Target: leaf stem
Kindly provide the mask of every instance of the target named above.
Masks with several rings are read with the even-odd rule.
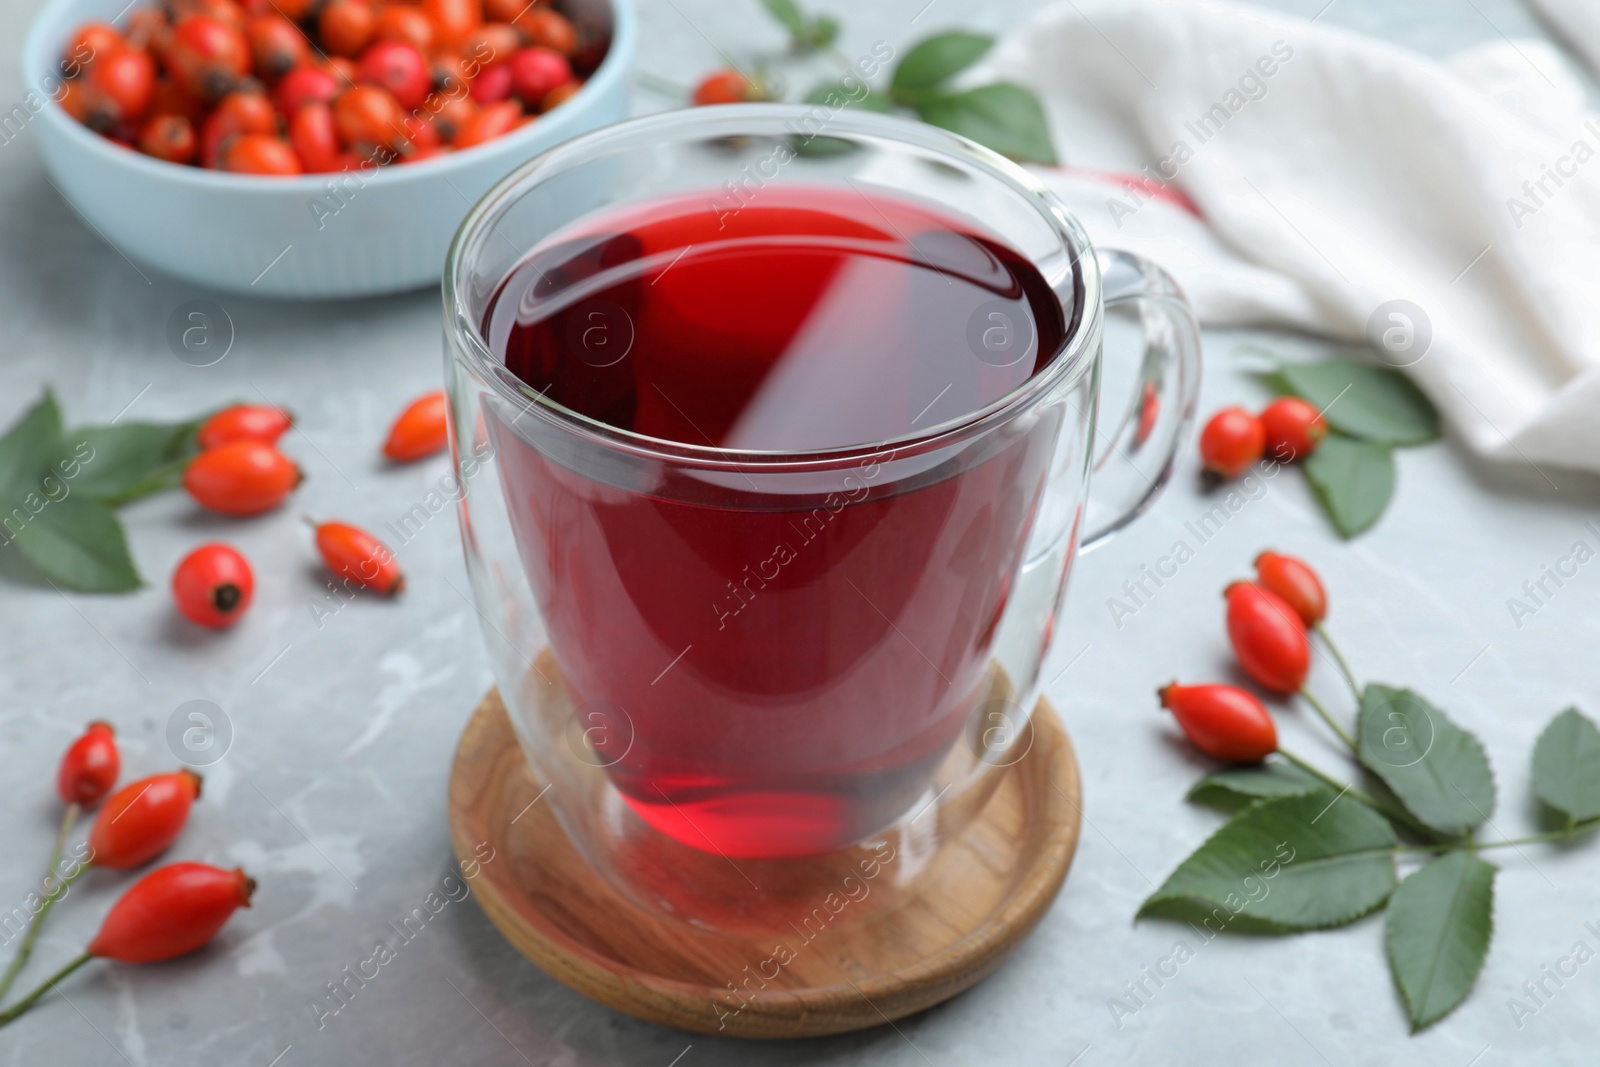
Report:
[[[72,877],[58,880],[52,885],[66,840],[82,808],[75,801],[66,807],[55,841],[44,882],[47,897],[29,922],[25,935],[4,975],[0,977],[0,1001],[2,1001],[30,956],[44,919],[57,900],[64,896],[71,883],[85,869],[81,864]]]
[[[1316,712],[1329,727],[1352,752],[1356,752],[1356,745],[1351,735],[1340,726],[1321,703],[1311,693],[1308,688],[1302,688],[1299,693],[1313,708]]]
[[[85,952],[60,969],[26,996],[0,1013],[0,1027],[4,1027],[28,1010],[46,992],[77,969],[94,958],[90,953]]]
[[[1303,759],[1280,747],[1278,753],[1297,767],[1321,781],[1331,788],[1354,799],[1415,835],[1425,837],[1438,837],[1437,833],[1422,824],[1407,812],[1396,808],[1350,785],[1333,778]],[[1453,847],[1453,843],[1446,843],[1446,847]]]
[[[1572,824],[1570,827],[1529,836],[1492,842],[1470,841],[1473,851],[1565,840],[1577,835],[1590,833],[1600,830],[1600,818]],[[1400,852],[1418,852],[1437,853],[1462,847],[1463,842],[1443,842],[1435,844],[1400,846],[1394,850]]]
[[[1334,642],[1323,624],[1319,621],[1312,628],[1327,647],[1331,654],[1339,671],[1358,703],[1362,700],[1362,691],[1340,650]]]

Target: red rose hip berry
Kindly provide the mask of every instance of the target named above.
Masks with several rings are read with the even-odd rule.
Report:
[[[140,879],[114,904],[87,950],[88,955],[136,964],[163,961],[195,951],[209,942],[239,907],[249,907],[256,883],[239,868],[230,871],[190,861],[163,866]]]
[[[330,570],[351,582],[387,595],[396,594],[404,588],[404,580],[397,563],[389,549],[375,537],[363,529],[344,523],[330,522],[313,525],[317,548],[325,564]]]
[[[201,546],[185,557],[175,570],[172,581],[174,601],[180,613],[196,624],[213,628],[225,628],[237,622],[249,607],[253,594],[253,574],[245,557],[227,544],[213,543]]]
[[[184,475],[184,485],[194,499],[208,509],[231,515],[242,516],[254,515],[277,507],[302,480],[302,473],[296,464],[270,444],[255,440],[238,440],[201,453],[191,461]]]
[[[1185,686],[1175,682],[1158,691],[1162,706],[1172,712],[1188,739],[1203,752],[1216,758],[1241,763],[1256,763],[1278,749],[1275,722],[1260,700],[1247,691],[1237,687],[1219,684]]]
[[[1304,624],[1291,606],[1280,597],[1253,583],[1240,581],[1228,586],[1226,619],[1229,638],[1240,665],[1250,677],[1267,689],[1282,693],[1292,693],[1301,690],[1309,671],[1310,648]]]
[[[273,444],[293,425],[292,417],[280,408],[271,405],[237,404],[214,413],[202,424],[197,434],[197,440],[201,450],[209,450],[237,440],[253,440]]]
[[[358,66],[358,78],[387,90],[401,107],[409,111],[420,107],[433,87],[427,61],[417,46],[404,41],[388,40],[375,42],[362,54]]]
[[[573,76],[570,64],[566,57],[549,49],[532,47],[518,50],[509,61],[513,90],[530,109],[537,109],[552,90],[572,80]]]
[[[697,106],[705,106],[744,102],[757,98],[751,83],[743,74],[731,69],[723,69],[711,73],[700,82],[693,93],[693,103]]]
[[[1256,559],[1257,583],[1286,602],[1308,628],[1320,622],[1327,615],[1327,600],[1324,588],[1316,572],[1307,564],[1298,558],[1265,550]]]
[[[129,784],[114,794],[102,808],[89,833],[90,861],[94,866],[112,869],[127,869],[141,865],[169,847],[182,830],[193,802],[201,793],[201,777],[185,768],[176,772],[155,775]]]
[[[68,748],[59,767],[57,781],[58,793],[63,803],[89,807],[95,804],[113,788],[120,768],[120,756],[111,724],[95,720]]]
[[[1202,431],[1199,444],[1204,476],[1208,482],[1218,483],[1236,478],[1246,471],[1262,457],[1265,447],[1265,431],[1260,420],[1242,407],[1234,406],[1223,409],[1212,416]]]
[[[420,459],[444,449],[448,442],[447,400],[443,391],[435,391],[417,399],[405,409],[393,424],[383,449],[383,454],[394,462],[409,462]]]
[[[1308,457],[1328,433],[1328,425],[1317,409],[1305,400],[1295,397],[1283,397],[1264,408],[1259,418],[1264,431],[1266,451],[1277,459],[1286,463]]]

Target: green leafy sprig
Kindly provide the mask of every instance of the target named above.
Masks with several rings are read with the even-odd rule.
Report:
[[[1303,363],[1282,361],[1258,348],[1250,352],[1271,358],[1273,366],[1259,376],[1281,394],[1295,395],[1319,408],[1331,432],[1304,461],[1304,470],[1316,497],[1338,531],[1347,540],[1375,525],[1391,501],[1397,478],[1393,449],[1430,443],[1440,435],[1440,417],[1430,400],[1401,371],[1345,358]]]
[[[0,439],[0,551],[14,550],[38,573],[59,588],[81,592],[106,593],[129,592],[142,586],[114,508],[157,492],[178,486],[188,460],[199,451],[196,434],[202,420],[174,423],[130,422],[65,429],[60,408],[49,390]]]
[[[1223,769],[1200,780],[1187,799],[1229,812],[1232,817],[1174,871],[1142,905],[1137,916],[1183,920],[1217,933],[1285,934],[1344,926],[1387,906],[1386,956],[1414,1032],[1441,1019],[1466,999],[1483,965],[1493,930],[1493,882],[1498,869],[1480,857],[1480,851],[1570,838],[1600,829],[1600,728],[1572,707],[1558,714],[1540,737],[1532,758],[1532,789],[1559,829],[1515,839],[1481,843],[1474,835],[1494,811],[1497,788],[1481,741],[1415,692],[1374,683],[1356,687],[1360,700],[1353,732],[1335,726],[1357,764],[1365,788],[1343,783],[1285,752],[1256,767]],[[1396,860],[1407,855],[1428,860],[1402,880]]]
[[[887,91],[861,90],[861,80],[845,56],[834,54],[851,73],[848,80],[827,81],[816,86],[802,99],[808,103],[858,108],[883,113],[907,108],[927,123],[955,132],[1020,162],[1056,163],[1057,157],[1041,103],[1031,90],[1005,80],[969,88],[956,88],[951,83],[985,56],[995,44],[994,37],[957,30],[933,35],[915,44],[895,65]],[[807,15],[793,0],[761,0],[766,10],[789,32],[792,52],[802,54],[822,49],[833,50],[840,26],[832,17]],[[809,155],[835,151],[843,145],[838,140],[817,137],[807,147]]]

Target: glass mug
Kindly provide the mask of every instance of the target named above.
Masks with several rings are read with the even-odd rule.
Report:
[[[1199,388],[1200,352],[1195,318],[1170,278],[1152,264],[1121,252],[1095,252],[1064,206],[1024,169],[950,132],[889,117],[802,105],[734,105],[647,116],[579,137],[541,155],[496,185],[464,220],[447,259],[443,284],[447,376],[465,558],[499,689],[531,769],[565,832],[593,868],[636,901],[689,920],[724,926],[759,925],[867,857],[901,856],[885,884],[907,885],[940,842],[958,833],[1032,743],[1031,717],[1073,559],[1145,510],[1165,485]],[[880,193],[927,206],[1012,250],[1039,272],[1066,327],[1059,354],[996,400],[945,422],[893,438],[805,451],[747,450],[644,436],[563,407],[519,378],[486,340],[486,317],[504,282],[536,252],[622,210],[674,195],[702,196],[713,213],[808,189]],[[631,358],[635,324],[618,305],[597,300],[569,339],[599,366]],[[1107,323],[1135,350],[1133,399],[1110,422],[1096,419]],[[977,308],[965,331],[976,363],[1002,364],[1030,333],[1000,310]],[[584,281],[540,275],[541,299],[580,301]]]

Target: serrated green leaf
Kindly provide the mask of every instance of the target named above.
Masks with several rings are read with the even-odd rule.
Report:
[[[1382,514],[1393,494],[1396,476],[1392,454],[1386,445],[1331,433],[1303,463],[1305,473],[1319,501],[1342,536],[1349,538],[1370,528]]]
[[[1354,800],[1321,790],[1312,794],[1267,799],[1240,812],[1190,856],[1141,906],[1138,915],[1182,919],[1236,932],[1285,933],[1345,925],[1381,906],[1396,885],[1392,850],[1398,842],[1388,822]]]
[[[1386,784],[1403,806],[1424,825],[1445,834],[1462,835],[1486,821],[1495,807],[1495,785],[1485,749],[1474,735],[1456,725],[1442,712],[1413,692],[1371,683],[1364,688],[1357,724],[1357,755],[1364,766]]]
[[[48,502],[11,536],[13,545],[45,576],[61,588],[82,592],[101,593],[126,592],[139,588],[142,583],[132,561],[122,529],[109,505],[75,495]]]
[[[1493,881],[1497,868],[1465,851],[1446,854],[1406,878],[1390,897],[1385,945],[1391,968],[1415,1032],[1451,1012],[1469,994],[1484,963],[1492,931]]]
[[[1020,162],[1056,163],[1056,156],[1042,106],[1032,91],[1017,85],[1001,82],[957,93],[918,100],[917,111],[924,121],[959,134]]]
[[[1326,788],[1325,784],[1293,765],[1274,761],[1251,768],[1234,768],[1216,772],[1202,779],[1193,786],[1185,798],[1190,801],[1204,804],[1224,810],[1233,811],[1265,799],[1287,796],[1303,796]]]
[[[1417,445],[1437,438],[1440,431],[1439,415],[1431,402],[1403,373],[1392,368],[1372,366],[1342,358],[1312,363],[1283,362],[1274,376],[1291,391],[1316,406],[1333,429],[1354,437],[1396,446]]]
[[[929,37],[915,45],[897,65],[891,80],[891,93],[897,97],[910,97],[932,89],[974,64],[993,46],[995,39],[991,36],[960,32],[950,32]]]
[[[61,413],[52,392],[47,389],[39,401],[19,418],[0,440],[0,504],[6,504],[5,511],[34,489],[45,466],[56,449],[62,430]]]
[[[768,12],[796,38],[802,37],[806,29],[804,16],[793,0],[762,0],[763,5]]]
[[[1574,708],[1568,708],[1555,717],[1540,736],[1532,757],[1532,786],[1536,795],[1543,803],[1564,815],[1571,823],[1600,817],[1600,728]]]
[[[199,450],[195,437],[199,421],[182,423],[135,423],[83,427],[65,434],[53,465],[54,475],[61,476],[71,492],[116,505],[179,483],[184,466]],[[77,472],[68,477],[70,469]]]

